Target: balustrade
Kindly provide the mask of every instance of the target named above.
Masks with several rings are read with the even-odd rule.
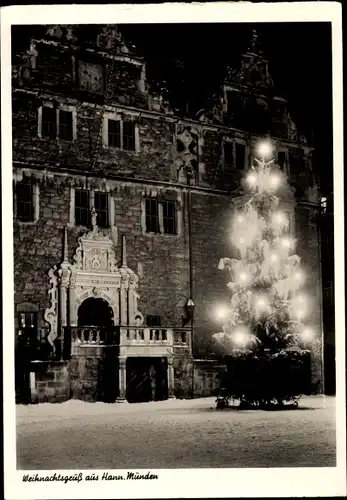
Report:
[[[117,326],[110,328],[93,327],[83,326],[74,326],[65,328],[66,332],[71,335],[71,343],[82,345],[121,345],[140,344],[147,345],[160,344],[181,346],[184,347],[189,347],[191,342],[191,333],[190,329],[177,329],[173,330],[170,328],[152,328],[132,326]]]
[[[186,347],[190,346],[191,334],[191,330],[189,329],[175,329],[174,334],[174,344],[177,346],[181,346]]]
[[[137,343],[150,344],[157,343],[172,344],[172,329],[158,328],[135,327],[127,326],[120,327],[121,335],[121,344]]]
[[[112,328],[85,327],[79,326],[81,327],[70,327],[71,336],[71,340],[73,344],[90,345],[110,345],[119,344],[119,332],[116,327]]]

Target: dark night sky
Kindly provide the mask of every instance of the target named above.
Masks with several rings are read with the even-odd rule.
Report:
[[[126,41],[135,43],[138,51],[142,51],[148,63],[148,69],[167,79],[171,87],[188,96],[192,104],[192,109],[198,110],[202,107],[206,97],[218,90],[219,85],[225,74],[226,65],[237,66],[240,59],[240,54],[247,50],[252,28],[257,30],[261,47],[269,63],[269,69],[275,84],[277,94],[288,99],[291,112],[300,129],[310,135],[313,130],[313,143],[316,149],[315,165],[320,174],[322,187],[332,182],[332,77],[331,36],[331,23],[314,23],[217,23],[134,25],[119,25]],[[28,27],[18,27],[13,33],[13,46],[14,50],[27,39]],[[184,68],[173,69],[177,60],[184,63]]]

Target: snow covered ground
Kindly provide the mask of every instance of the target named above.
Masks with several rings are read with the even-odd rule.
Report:
[[[87,403],[75,400],[60,404],[17,405],[17,451],[18,469],[140,469],[219,467],[296,467],[335,466],[335,398],[316,396],[301,398],[299,409],[284,411],[259,411],[215,410],[215,398],[205,398],[193,400],[174,400],[137,404],[121,404]]]

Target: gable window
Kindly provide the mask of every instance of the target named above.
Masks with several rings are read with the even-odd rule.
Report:
[[[145,201],[146,207],[145,205],[146,213],[146,231],[149,232],[153,232],[158,233],[160,232],[159,219],[159,211],[158,200],[155,198],[147,198]]]
[[[102,228],[108,227],[108,194],[103,192],[95,191],[94,194],[94,205],[97,216],[97,225],[100,227],[104,227]]]
[[[75,223],[78,225],[82,225],[86,226],[90,224],[90,202],[89,191],[79,189],[75,191]]]
[[[73,141],[76,137],[76,112],[71,106],[65,106],[61,108],[55,108],[51,106],[43,106],[39,108],[38,117],[38,133],[39,137],[47,139],[60,139],[66,141]]]
[[[26,222],[34,221],[33,193],[33,187],[31,183],[23,181],[16,184],[16,216],[19,221]]]
[[[163,212],[163,225],[164,233],[169,234],[176,234],[176,203],[173,201],[164,201],[162,202]]]

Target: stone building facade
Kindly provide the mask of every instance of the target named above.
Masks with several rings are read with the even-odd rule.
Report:
[[[218,269],[219,259],[233,252],[229,234],[234,201],[242,196],[240,180],[249,167],[257,142],[265,136],[271,136],[276,162],[289,176],[293,195],[285,202],[292,221],[291,229],[297,240],[297,250],[307,271],[307,286],[317,303],[310,322],[316,327],[312,373],[314,381],[321,380],[320,334],[321,286],[317,225],[318,191],[312,164],[312,147],[297,130],[284,99],[276,96],[266,60],[259,49],[257,37],[253,32],[250,48],[241,58],[240,68],[228,69],[220,91],[197,116],[176,116],[159,82],[146,81],[146,63],[123,38],[117,26],[94,26],[82,32],[79,26],[37,26],[25,51],[13,55],[13,157],[15,324],[17,345],[26,331],[37,344],[29,369],[30,377],[21,379],[21,353],[17,357],[17,366],[20,394],[29,385],[31,400],[62,400],[71,397],[93,400],[147,400],[208,394],[215,388],[212,334],[221,328],[215,320],[214,309],[227,295],[225,276]]]

